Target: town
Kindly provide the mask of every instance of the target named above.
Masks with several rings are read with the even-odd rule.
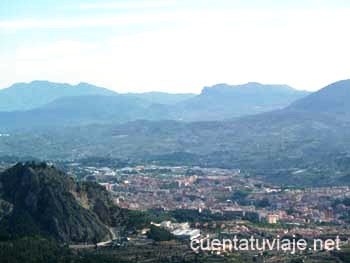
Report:
[[[348,218],[350,211],[350,190],[348,186],[309,188],[282,187],[266,183],[258,179],[247,176],[241,169],[228,169],[175,166],[143,165],[129,166],[118,168],[86,166],[71,162],[67,167],[70,174],[84,174],[79,180],[96,181],[112,193],[116,204],[121,207],[132,210],[145,211],[150,210],[159,213],[169,213],[181,223],[186,223],[180,227],[170,227],[171,222],[162,222],[161,226],[172,230],[182,236],[187,231],[190,238],[199,233],[195,230],[200,230],[202,235],[209,233],[214,233],[222,235],[231,235],[238,234],[298,235],[308,238],[331,236],[335,237],[341,233],[341,238],[345,241],[350,234]]]
[[[126,258],[132,257],[136,247],[148,254],[154,247],[150,234],[152,228],[163,229],[178,239],[173,243],[160,245],[176,247],[176,253],[189,255],[189,245],[192,240],[210,237],[211,239],[244,238],[254,237],[258,239],[271,238],[302,238],[306,240],[311,240],[318,238],[323,240],[340,238],[342,246],[347,245],[350,234],[349,222],[350,208],[350,190],[349,186],[300,188],[274,185],[252,176],[239,169],[206,168],[195,166],[169,166],[152,164],[138,165],[126,163],[65,161],[54,163],[78,181],[96,182],[112,195],[114,203],[122,208],[138,212],[148,212],[155,216],[156,220],[137,233],[130,233],[107,242],[102,242],[96,245],[105,249],[112,249],[113,253],[124,253]],[[262,256],[259,251],[249,251],[240,253],[248,258],[258,258]],[[277,251],[268,252],[271,259],[275,256],[282,257]],[[215,251],[216,255],[228,255],[229,251]],[[2,161],[1,170],[12,164]],[[76,247],[83,247],[93,248],[93,245],[80,245]],[[164,253],[171,254],[167,248]],[[122,252],[115,248],[123,248]]]

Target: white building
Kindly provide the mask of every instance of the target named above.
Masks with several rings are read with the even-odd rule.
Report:
[[[172,234],[178,238],[183,239],[187,239],[192,240],[200,237],[200,230],[198,229],[186,229],[188,230],[177,229],[172,232]]]

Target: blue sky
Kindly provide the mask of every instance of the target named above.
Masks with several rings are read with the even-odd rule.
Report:
[[[314,1],[308,0],[282,1],[268,1],[248,0],[244,1],[224,0],[87,0],[74,1],[62,0],[1,0],[0,5],[0,88],[4,88],[16,82],[28,82],[35,79],[43,79],[74,84],[83,81],[107,87],[120,92],[157,90],[172,92],[199,92],[202,87],[218,83],[238,84],[253,81],[265,83],[285,83],[299,89],[316,90],[334,81],[350,77],[348,63],[350,59],[350,36],[348,28],[350,24],[350,1]]]

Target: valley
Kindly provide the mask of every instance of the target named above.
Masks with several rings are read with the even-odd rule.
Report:
[[[62,97],[44,106],[26,111],[3,112],[0,141],[1,205],[0,236],[6,243],[21,244],[23,238],[43,237],[55,240],[48,251],[59,249],[65,257],[88,259],[97,257],[102,262],[115,259],[125,262],[250,262],[292,262],[292,258],[314,262],[325,260],[340,260],[348,256],[350,202],[349,127],[347,104],[340,102],[346,99],[350,85],[348,79],[330,85],[287,106],[256,114],[241,111],[242,116],[236,116],[231,112],[228,118],[211,120],[209,116],[204,120],[184,121],[170,114],[173,109],[185,105],[185,101],[202,100],[194,95],[176,95],[174,102],[167,94],[168,105],[150,105],[162,95],[148,94],[148,102],[134,94],[105,96],[97,95]],[[327,240],[340,240],[342,250],[298,251],[296,256],[274,250],[261,252],[252,250],[236,253],[224,250],[195,252],[190,246],[194,235],[198,238],[243,238],[272,239],[278,237],[290,239],[296,237],[312,243],[314,239]],[[204,89],[202,95],[212,107],[214,98],[218,100],[216,92],[225,94],[231,90],[243,88],[219,85]],[[207,110],[223,116],[222,108],[204,109],[201,103],[193,103],[197,110],[191,109],[191,119]],[[261,84],[250,83],[245,86],[258,96]],[[145,109],[152,109],[152,115],[145,115]],[[229,108],[232,102],[227,103],[220,106]],[[331,108],[318,106],[334,104]],[[274,90],[282,87],[268,86]],[[41,242],[30,239],[29,243]]]

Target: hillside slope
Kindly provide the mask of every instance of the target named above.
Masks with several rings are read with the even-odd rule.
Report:
[[[77,183],[70,177],[59,171],[55,168],[44,164],[39,164],[29,163],[23,164],[19,163],[13,167],[0,174],[0,183],[1,187],[0,192],[0,227],[2,238],[6,237],[11,239],[20,237],[33,235],[50,236],[60,241],[68,243],[94,243],[110,239],[111,235],[109,227],[113,226],[122,230],[124,226],[126,212],[113,205],[108,193],[99,185],[92,183]]]
[[[320,113],[339,114],[343,114],[348,115],[350,112],[350,80],[343,80],[333,83],[314,93],[302,99],[296,101],[289,106],[288,110],[302,111]]]

